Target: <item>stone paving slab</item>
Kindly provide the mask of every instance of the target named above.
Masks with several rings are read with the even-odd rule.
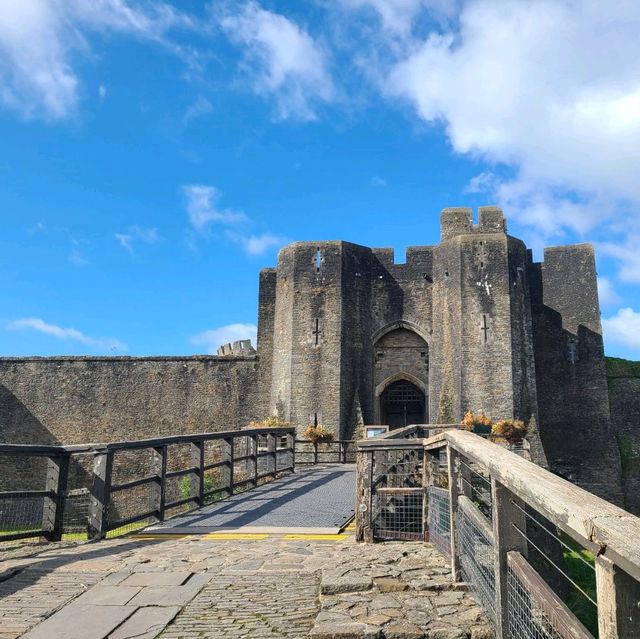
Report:
[[[193,574],[189,572],[162,572],[158,573],[152,572],[136,572],[127,576],[124,580],[120,582],[119,586],[180,586]]]
[[[210,574],[205,573],[201,575],[195,575],[187,584],[182,586],[152,585],[142,588],[138,594],[130,601],[130,605],[143,606],[184,606],[196,596],[202,588],[211,578]],[[117,586],[117,588],[122,588],[125,586]]]
[[[326,533],[338,532],[354,516],[355,474],[355,464],[316,466],[298,469],[294,473],[201,509],[194,513],[179,517],[147,529],[154,532],[201,534],[218,530],[246,532],[294,532],[298,529],[314,532],[320,531]]]
[[[158,636],[167,625],[173,620],[180,610],[179,606],[173,607],[144,607],[140,608],[120,626],[109,635],[109,639],[153,639]]]
[[[74,639],[104,639],[119,625],[135,612],[136,608],[132,606],[109,606],[72,604],[65,607],[24,635],[24,639],[51,639],[55,638]]]
[[[140,587],[105,585],[99,584],[81,596],[76,601],[77,604],[90,605],[101,605],[105,606],[110,605],[121,606],[126,604],[136,595],[141,591]]]

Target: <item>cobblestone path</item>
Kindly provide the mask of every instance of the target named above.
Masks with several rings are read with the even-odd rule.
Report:
[[[263,639],[299,639],[488,639],[492,636],[479,609],[462,586],[450,583],[446,562],[429,543],[391,542],[368,545],[356,544],[350,534],[327,541],[301,535],[248,535],[244,538],[201,536],[168,539],[165,534],[161,539],[132,537],[64,547],[55,544],[0,554],[0,639],[180,639]]]
[[[0,583],[0,639],[12,639],[26,632],[29,628],[50,616],[65,604],[86,591],[103,577],[100,573],[65,572],[60,574],[50,573],[35,569],[21,571],[12,578]]]
[[[193,601],[183,610],[169,627],[160,635],[161,639],[195,639],[238,638],[243,637],[260,639],[264,638],[283,637],[295,639],[309,636],[318,612],[318,598],[321,578],[318,573],[257,573],[253,574],[219,575],[214,577]]]

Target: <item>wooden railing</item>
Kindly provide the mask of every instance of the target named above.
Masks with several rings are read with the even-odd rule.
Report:
[[[358,442],[358,482],[356,514],[357,539],[372,542],[376,536],[376,502],[384,498],[376,494],[374,469],[379,455],[385,464],[387,451],[395,451],[396,456],[421,454],[420,481],[415,491],[423,496],[425,513],[413,512],[415,521],[421,520],[425,532],[450,561],[452,578],[468,582],[473,594],[481,604],[499,639],[529,637],[576,639],[630,639],[640,637],[640,519],[513,453],[474,434],[456,429],[449,429],[422,440],[375,439]],[[593,553],[596,596],[582,590],[597,614],[596,626],[588,629],[567,605],[554,569],[563,570],[563,548],[575,545]],[[397,512],[407,498],[400,495],[390,510]],[[584,585],[572,582],[579,589]]]
[[[28,490],[0,490],[0,542],[41,536],[52,541],[60,540],[65,530],[65,510],[71,498],[86,497],[86,528],[89,538],[103,538],[111,531],[125,529],[136,522],[163,521],[168,515],[203,506],[207,502],[256,486],[261,482],[295,469],[294,428],[264,428],[168,437],[126,442],[64,446],[43,446],[0,444],[0,466],[5,476],[0,487],[12,486],[28,487]],[[69,491],[71,475],[80,487]],[[41,487],[31,489],[29,482]],[[14,478],[6,477],[13,470]]]

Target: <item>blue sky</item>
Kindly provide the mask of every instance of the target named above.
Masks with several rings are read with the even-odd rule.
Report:
[[[119,0],[5,0],[0,15],[0,261],[0,353],[4,355],[105,354],[178,354],[214,352],[218,343],[251,334],[256,323],[258,270],[275,264],[278,247],[297,239],[343,239],[371,246],[393,246],[400,261],[407,245],[437,243],[439,211],[446,206],[500,204],[508,217],[510,232],[529,242],[540,259],[542,246],[587,241],[596,243],[606,350],[613,355],[640,358],[640,257],[637,248],[640,231],[640,76],[640,7],[634,2],[511,0],[339,0],[148,3]]]

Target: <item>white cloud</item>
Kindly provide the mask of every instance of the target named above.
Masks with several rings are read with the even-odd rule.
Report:
[[[415,36],[406,48],[410,53],[397,62],[390,62],[384,89],[388,96],[408,100],[422,120],[443,125],[454,151],[515,169],[515,176],[506,180],[485,173],[472,181],[471,188],[488,190],[518,221],[550,236],[560,236],[567,231],[583,234],[603,225],[610,229],[620,211],[628,202],[640,203],[640,180],[636,177],[640,154],[640,81],[636,62],[640,57],[640,3],[628,0],[604,3],[599,0],[470,0],[464,4],[451,28],[433,31],[419,41]],[[632,213],[636,223],[640,222],[640,214]]]
[[[284,16],[261,8],[255,1],[249,1],[236,13],[223,12],[218,15],[218,22],[231,41],[244,48],[245,66],[253,82],[254,89],[258,94],[273,97],[276,101],[279,118],[297,117],[307,121],[316,118],[314,107],[317,102],[327,102],[334,97],[333,83],[327,68],[327,56],[321,45],[299,26]]]
[[[83,267],[88,265],[92,262],[85,256],[79,248],[74,248],[68,256],[68,261],[72,264],[77,267]]]
[[[629,307],[622,308],[614,315],[608,318],[603,318],[602,322],[605,342],[613,342],[634,349],[640,349],[640,314]]]
[[[224,344],[233,342],[237,340],[250,339],[255,348],[257,337],[257,326],[250,323],[235,323],[213,329],[207,330],[191,337],[190,341],[192,344],[205,346],[208,354],[216,354],[218,347]]]
[[[168,4],[146,2],[133,4],[126,0],[3,0],[0,18],[0,103],[26,117],[42,117],[53,120],[66,118],[76,109],[80,84],[74,68],[74,55],[88,53],[90,49],[86,36],[91,32],[114,32],[163,43],[165,33],[173,27],[190,25],[190,20]]]
[[[119,340],[113,338],[91,337],[74,328],[64,328],[57,325],[48,323],[39,318],[24,318],[9,322],[6,326],[7,329],[15,331],[22,330],[31,330],[63,340],[75,341],[101,350],[113,352],[122,352],[127,350],[127,346]]]
[[[106,97],[107,93],[107,90],[105,86],[104,85],[100,85],[98,88],[98,94],[100,99],[102,100]]]
[[[285,237],[266,232],[259,235],[242,235],[231,232],[227,234],[233,241],[242,246],[247,254],[253,256],[257,256],[263,254],[272,247],[284,244],[287,240]]]
[[[600,275],[597,279],[598,292],[599,296],[599,301],[601,306],[610,306],[619,302],[619,297],[611,281],[606,277]]]
[[[364,9],[372,11],[378,16],[383,27],[387,31],[400,36],[406,36],[411,32],[414,22],[421,12],[427,9],[437,16],[450,17],[454,12],[458,3],[454,0],[338,0],[339,4],[348,9]]]
[[[385,178],[378,176],[373,176],[370,181],[370,185],[374,187],[385,187],[387,186],[387,182]]]
[[[130,227],[129,226],[127,233],[116,233],[114,236],[121,246],[130,253],[134,253],[134,244],[137,242],[141,242],[147,244],[152,244],[159,243],[162,239],[155,227],[142,227],[135,225]]]
[[[222,209],[218,208],[217,203],[221,195],[220,191],[212,186],[197,184],[192,185],[186,185],[182,187],[182,191],[186,198],[187,206],[187,211],[190,223],[196,230],[201,232],[205,230],[207,226],[213,222],[228,225],[232,225],[247,221],[247,216],[241,211],[236,211],[229,209]]]
[[[640,252],[638,248],[640,245],[640,235],[634,233],[630,233],[623,242],[618,243],[612,242],[602,242],[598,246],[601,252],[612,257],[618,261],[620,265],[618,276],[621,281],[631,283],[640,283]]]
[[[202,96],[199,96],[194,103],[189,106],[183,117],[183,121],[186,123],[201,116],[209,114],[213,111],[213,106],[210,101]]]
[[[269,248],[286,243],[286,238],[267,231],[259,235],[245,233],[241,227],[251,224],[251,220],[244,212],[230,209],[223,209],[218,206],[218,202],[221,196],[221,192],[212,185],[185,185],[181,189],[186,198],[186,206],[190,224],[194,230],[189,230],[185,235],[185,243],[190,250],[196,251],[198,235],[207,237],[211,224],[218,224],[227,228],[225,234],[228,239],[242,247],[245,252],[251,256],[263,255]]]

